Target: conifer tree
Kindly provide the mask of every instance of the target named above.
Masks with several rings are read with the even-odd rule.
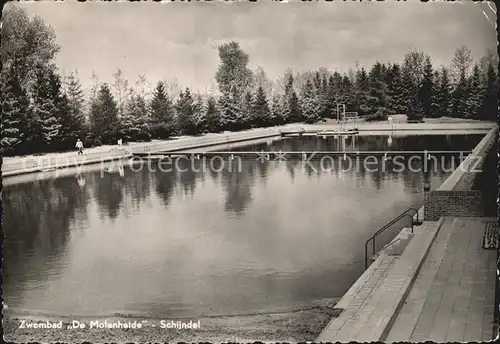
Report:
[[[467,109],[466,113],[468,118],[480,119],[480,113],[484,97],[484,86],[481,78],[479,66],[476,64],[473,68],[471,76],[469,82],[469,95],[466,105]]]
[[[95,144],[106,144],[115,143],[114,141],[117,137],[119,128],[118,111],[117,105],[111,93],[109,86],[106,84],[102,84],[99,89],[95,99],[91,101],[90,120],[92,135],[95,140]]]
[[[355,99],[355,106],[354,110],[359,113],[359,115],[363,116],[368,114],[371,110],[368,106],[369,81],[368,76],[365,69],[362,68],[356,72]]]
[[[209,132],[219,132],[220,130],[220,121],[219,114],[217,108],[217,103],[213,96],[210,96],[207,101],[205,111],[206,126],[206,130]]]
[[[230,93],[223,93],[219,100],[218,105],[218,109],[220,116],[220,126],[221,130],[225,131],[230,130],[235,130],[240,123],[240,115],[241,109],[237,100],[232,97]]]
[[[439,82],[435,89],[437,89],[435,98],[437,106],[434,112],[434,117],[450,116],[451,112],[452,101],[451,86],[450,82],[449,73],[446,67],[442,67],[439,76]]]
[[[287,120],[283,105],[282,98],[277,94],[275,94],[272,99],[271,109],[272,125],[282,125],[288,122],[287,121]]]
[[[265,93],[263,88],[259,86],[253,99],[252,104],[252,116],[254,123],[255,127],[263,127],[270,126],[271,112],[270,112]]]
[[[141,94],[133,94],[128,100],[121,119],[120,132],[122,138],[127,142],[150,140],[150,131],[148,123],[148,111],[145,99]]]
[[[252,106],[253,99],[251,91],[246,91],[241,103],[240,112],[241,110],[240,117],[240,122],[238,126],[238,129],[248,128],[257,126],[257,121],[254,115]]]
[[[468,82],[464,71],[462,70],[459,77],[458,81],[452,94],[452,102],[451,117],[462,118],[468,117],[467,109],[467,105],[469,93]]]
[[[0,129],[1,133],[1,154],[8,154],[21,152],[23,142],[29,135],[28,117],[30,116],[29,111],[29,100],[26,92],[23,88],[17,75],[12,68],[4,68],[1,81],[0,97],[1,113]]]
[[[49,75],[50,71],[46,69],[42,66],[38,66],[35,73],[35,83],[33,87],[33,95],[30,112],[32,116],[32,136],[30,141],[33,145],[32,148],[36,151],[44,150],[48,151],[52,150],[51,146],[58,137],[60,132],[61,126],[56,115],[57,109],[55,105],[55,99],[51,99],[51,88]]]
[[[320,118],[320,113],[319,115],[320,107],[319,101],[314,92],[314,87],[310,80],[307,80],[303,88],[301,98],[301,103],[302,115],[304,119],[305,123],[313,123],[317,122]]]
[[[183,93],[182,90],[178,99],[176,104],[177,122],[179,132],[186,135],[195,135],[197,132],[196,122],[195,115],[195,105],[193,97],[189,88],[186,88]]]
[[[166,91],[165,84],[161,81],[159,81],[154,90],[150,105],[150,117],[149,115],[150,122],[149,124],[152,137],[158,139],[166,139],[173,135],[175,131],[175,125],[174,110],[172,102],[169,98]]]
[[[482,120],[497,121],[498,103],[498,76],[495,67],[491,61],[488,64],[486,75],[484,77],[484,96],[481,109],[481,113],[480,117]]]
[[[403,84],[402,79],[400,66],[397,64],[393,64],[390,68],[387,74],[388,92],[388,113],[393,114],[403,114],[406,112],[406,108],[403,88]]]
[[[434,89],[434,74],[432,64],[430,58],[427,56],[424,62],[424,72],[422,82],[419,88],[418,96],[419,100],[422,105],[423,117],[433,117],[433,101],[435,100]]]
[[[76,74],[71,73],[68,77],[66,81],[66,95],[68,103],[68,116],[71,120],[71,123],[74,124],[74,128],[72,130],[75,135],[83,139],[88,123],[85,112],[85,99],[81,84]]]

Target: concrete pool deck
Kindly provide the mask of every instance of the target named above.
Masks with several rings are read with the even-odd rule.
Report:
[[[3,159],[2,168],[2,177],[6,177],[24,174],[46,171],[51,169],[72,167],[130,158],[132,153],[162,151],[177,151],[203,147],[208,147],[237,142],[244,142],[258,139],[280,137],[280,130],[297,130],[303,128],[308,131],[332,130],[340,128],[340,124],[329,124],[291,124],[275,127],[254,129],[238,132],[210,134],[194,137],[184,137],[172,140],[141,143],[134,143],[125,147],[113,146],[103,146],[86,149],[84,155],[79,155],[75,152],[51,153],[35,156],[8,157]],[[485,134],[497,125],[492,122],[476,122],[420,123],[416,124],[398,123],[393,124],[383,123],[362,122],[356,125],[359,129],[359,135],[379,135],[388,134],[396,136],[403,135],[429,135],[434,134],[438,135],[455,134]]]
[[[363,342],[378,341],[391,342],[404,341],[419,342],[474,341],[491,340],[493,336],[493,317],[496,259],[496,250],[482,250],[483,230],[488,223],[497,221],[492,218],[444,218],[435,222],[426,222],[415,229],[415,236],[400,256],[396,255],[381,254],[364,275],[339,302],[335,307],[344,309],[339,317],[333,319],[316,340],[316,342],[347,342],[354,341]]]

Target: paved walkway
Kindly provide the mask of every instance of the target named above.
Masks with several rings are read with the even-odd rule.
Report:
[[[415,234],[400,256],[382,253],[377,259],[345,295],[335,307],[343,309],[339,317],[333,319],[321,333],[315,342],[367,342],[374,341],[397,342],[402,341],[417,342],[478,341],[493,339],[493,325],[494,293],[496,270],[496,250],[486,250],[482,248],[483,236],[487,223],[497,222],[492,218],[451,218],[444,218],[437,222],[424,222],[422,226],[415,227]]]
[[[454,341],[461,342],[491,340],[493,335],[494,292],[496,271],[496,250],[483,250],[482,241],[486,223],[495,219],[459,218],[445,220],[439,232],[426,260],[409,293],[386,339],[387,342],[402,341],[420,342],[425,341],[443,342]]]
[[[378,341],[387,334],[396,313],[403,302],[409,288],[419,268],[424,260],[428,250],[438,231],[441,222],[424,222],[423,226],[415,227],[415,234],[401,256],[381,254],[360,279],[364,282],[360,285],[355,284],[337,306],[344,309],[338,318],[333,319],[318,337],[316,342],[345,342],[356,341],[363,342]]]

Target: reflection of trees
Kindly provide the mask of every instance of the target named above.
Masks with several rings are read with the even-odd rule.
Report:
[[[131,195],[134,206],[138,207],[137,206],[148,197],[150,196],[151,180],[151,173],[147,167],[143,167],[137,172],[131,170],[127,170],[125,174],[124,182],[125,186],[125,192]]]
[[[197,179],[196,173],[193,169],[193,167],[200,172],[201,166],[199,161],[192,162],[191,160],[182,159],[178,161],[179,172],[177,172],[179,175],[179,180],[183,189],[185,196],[189,194],[192,196],[194,193],[196,186],[196,177]]]
[[[224,168],[220,173],[221,173],[223,183],[222,184],[226,194],[225,211],[229,212],[233,212],[236,214],[242,214],[248,207],[252,199],[251,193],[251,189],[253,181],[253,170],[259,162],[244,160],[242,163],[242,167],[241,172],[234,168],[230,172],[228,168]],[[265,161],[262,165],[267,164]],[[256,168],[262,167],[260,166]]]
[[[95,195],[97,202],[101,208],[106,208],[109,218],[116,219],[123,201],[122,187],[124,182],[121,176],[117,173],[104,173],[101,178],[101,172],[93,174],[93,179],[95,187]],[[130,174],[128,178],[131,178]]]
[[[82,219],[86,218],[86,206],[89,196],[86,188],[79,187],[76,177],[63,177],[58,179],[49,179],[10,186],[4,190],[3,205],[4,214],[3,221],[4,241],[3,252],[4,256],[3,267],[3,279],[8,290],[10,286],[16,289],[16,294],[34,279],[39,281],[48,279],[50,270],[51,275],[58,271],[54,263],[48,263],[48,260],[62,264],[62,259],[58,257],[65,251],[69,236],[69,231],[76,218]]]
[[[159,169],[153,173],[155,180],[155,186],[156,192],[163,202],[164,206],[168,206],[172,198],[177,182],[177,174],[173,171],[169,171],[163,172]]]

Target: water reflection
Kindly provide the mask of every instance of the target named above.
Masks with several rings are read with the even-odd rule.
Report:
[[[62,271],[67,244],[70,237],[70,230],[80,226],[87,221],[87,205],[89,198],[89,192],[81,185],[83,178],[65,177],[54,180],[44,180],[16,185],[15,187],[9,187],[4,190],[3,203],[4,216],[3,221],[4,240],[3,253],[4,263],[3,267],[4,291],[7,295],[12,295],[9,306],[18,306],[22,305],[22,297],[26,290],[46,285],[49,280],[58,278]]]
[[[242,161],[240,171],[236,161],[212,168],[203,160],[179,161],[179,169],[166,172],[117,165],[106,170],[83,173],[77,175],[8,186],[4,192],[4,257],[4,296],[9,306],[63,313],[130,312],[165,313],[171,316],[193,316],[197,314],[242,312],[307,303],[315,299],[341,296],[359,274],[363,264],[363,242],[378,228],[407,208],[422,204],[421,173],[408,171],[398,172],[390,160],[383,171],[381,161],[370,170],[364,168],[348,169],[347,160],[311,160],[309,165],[297,159],[259,161],[249,158]],[[358,137],[354,138],[294,138],[244,147],[245,151],[257,151],[400,150],[471,149],[481,137],[391,137]],[[439,170],[431,174],[431,188],[435,188],[450,174]],[[75,299],[75,292],[86,297]]]

